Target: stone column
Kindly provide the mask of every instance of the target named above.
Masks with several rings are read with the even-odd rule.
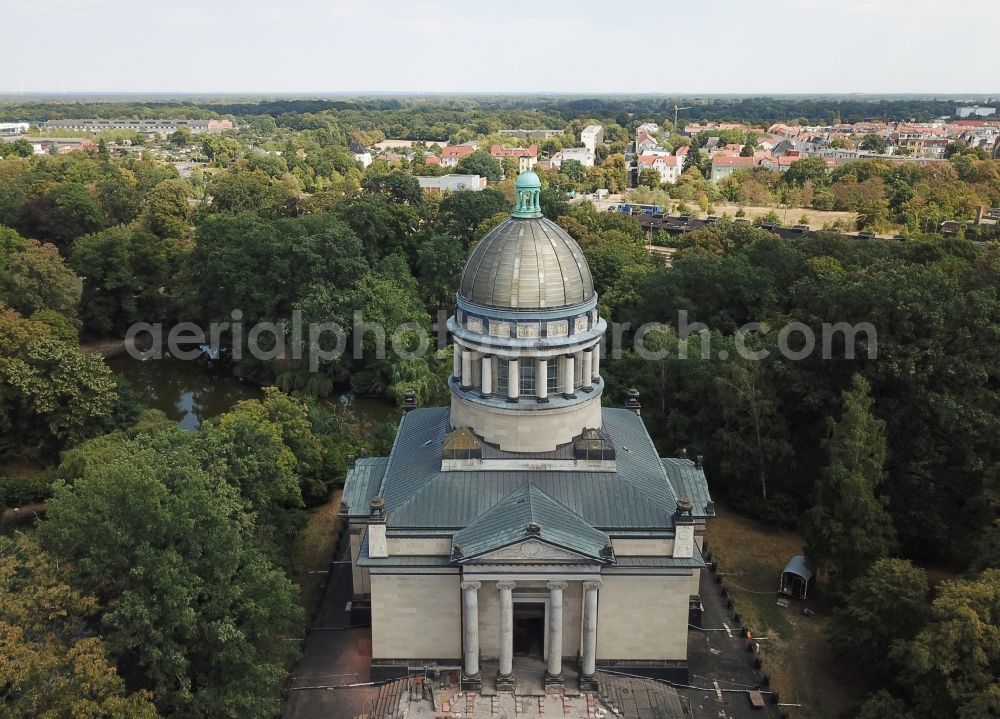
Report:
[[[597,380],[600,376],[600,359],[601,347],[599,342],[592,349],[592,380]]]
[[[575,356],[572,354],[567,354],[564,359],[563,366],[563,393],[566,398],[571,398],[575,396]]]
[[[499,668],[496,681],[498,690],[512,690],[514,685],[513,662],[513,608],[512,591],[517,584],[513,581],[498,581],[497,586],[500,593],[500,632],[499,655]]]
[[[548,358],[542,357],[537,360],[536,371],[536,390],[537,400],[540,404],[548,402],[547,390],[548,384]]]
[[[462,370],[461,381],[461,387],[463,390],[467,390],[471,388],[473,384],[472,369],[472,352],[463,348],[461,355]]]
[[[481,393],[483,397],[488,397],[493,393],[492,373],[493,357],[486,355],[482,357],[481,366]]]
[[[548,652],[547,668],[545,679],[546,685],[563,683],[562,668],[563,632],[563,591],[567,586],[566,581],[553,581],[547,584],[549,592],[548,641],[547,640]]]
[[[453,366],[453,372],[452,376],[456,379],[460,380],[462,373],[462,350],[460,345],[457,342],[453,344],[453,353],[454,357]]]
[[[517,402],[520,394],[520,383],[519,360],[511,357],[508,361],[508,402]]]
[[[482,584],[476,580],[472,582],[461,582],[461,587],[463,595],[463,637],[464,659],[463,684],[474,684],[478,685],[481,680],[479,665],[479,629],[478,606],[478,591]]]
[[[593,353],[592,349],[587,349],[582,352],[582,358],[583,362],[582,371],[582,388],[589,391],[592,387],[593,357]]]
[[[601,586],[600,580],[593,582],[584,582],[583,587],[584,592],[583,627],[583,645],[580,680],[582,688],[595,685],[597,630],[598,592]]]

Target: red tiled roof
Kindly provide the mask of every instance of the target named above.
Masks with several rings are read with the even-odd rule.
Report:
[[[757,160],[753,157],[727,156],[720,155],[715,155],[712,160],[713,167],[752,167],[756,165]]]
[[[527,148],[505,148],[495,143],[491,148],[491,155],[494,157],[536,157],[538,152],[538,147],[534,144]]]
[[[659,161],[663,164],[669,166],[678,166],[678,158],[675,156],[651,155],[640,155],[638,158],[640,164],[648,166],[653,166]]]
[[[469,145],[458,145],[454,146],[447,146],[442,149],[442,157],[455,158],[461,158],[466,156],[475,151],[475,148]]]

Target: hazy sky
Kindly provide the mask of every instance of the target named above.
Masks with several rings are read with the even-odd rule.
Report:
[[[589,0],[533,0],[529,2],[482,2],[470,0],[167,0],[159,3],[142,0],[0,0],[4,28],[0,92],[93,91],[306,93],[379,91],[432,92],[730,93],[837,92],[1000,93],[1000,2],[996,0],[704,0],[645,2],[593,2]]]

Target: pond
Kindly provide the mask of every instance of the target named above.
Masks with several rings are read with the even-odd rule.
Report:
[[[110,368],[119,375],[139,394],[139,398],[147,407],[160,410],[186,430],[196,430],[203,421],[220,415],[242,400],[260,398],[264,394],[258,385],[236,379],[228,368],[213,366],[207,362],[167,359],[143,361],[124,354],[105,360]],[[353,398],[352,409],[363,424],[376,424],[391,417],[398,416],[399,411],[395,404],[384,398]]]

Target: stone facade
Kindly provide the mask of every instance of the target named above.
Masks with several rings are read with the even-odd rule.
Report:
[[[687,656],[687,630],[690,588],[690,577],[654,576],[605,576],[599,595],[599,613],[597,651],[598,665],[607,660],[662,660],[685,661]]]
[[[455,396],[452,402],[452,426],[460,427],[464,426],[475,427],[478,435],[504,449],[515,449],[522,452],[548,451],[558,444],[569,442],[586,427],[599,427],[601,423],[600,393],[585,402],[562,408],[553,408],[542,412],[535,409],[511,409],[491,410],[480,404]]]
[[[462,641],[460,627],[461,607],[460,578],[457,573],[445,574],[372,574],[371,579],[372,654],[375,663],[380,659],[451,660],[460,664]]]

